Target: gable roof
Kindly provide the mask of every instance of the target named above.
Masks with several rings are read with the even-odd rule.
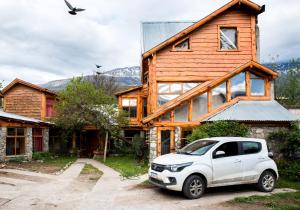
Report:
[[[122,91],[120,91],[114,94],[117,96],[130,92],[138,90],[142,88],[143,87],[141,84],[140,86],[132,87]]]
[[[232,77],[248,68],[256,68],[265,73],[275,78],[278,76],[278,73],[254,61],[250,61],[236,68],[230,72],[221,77],[214,80],[203,83],[190,90],[170,101],[166,103],[160,107],[153,113],[142,120],[143,123],[147,123],[154,119],[171,110],[188,100],[207,91],[208,89],[212,89],[213,88]]]
[[[228,121],[232,120],[237,121],[258,121],[281,122],[286,122],[297,121],[298,119],[296,116],[283,107],[275,100],[269,101],[240,101],[226,109],[213,115],[202,121],[215,121],[224,120]],[[248,111],[251,110],[251,112]]]
[[[179,21],[181,22],[175,21],[169,21],[167,22],[143,22],[141,23],[142,33],[142,53],[146,52],[161,43],[173,36],[181,31],[194,24],[196,22],[188,21]]]
[[[183,30],[164,41],[147,51],[143,54],[143,58],[147,58],[148,57],[159,50],[172,43],[176,41],[177,41],[195,30],[213,19],[222,13],[226,11],[234,6],[244,6],[256,14],[259,14],[265,11],[265,6],[260,6],[254,3],[249,0],[232,0],[232,1],[228,3],[204,18],[195,23]]]
[[[33,84],[17,78],[14,80],[9,84],[2,90],[2,94],[5,95],[5,93],[6,93],[12,88],[19,84],[26,86],[39,91],[50,94],[51,95],[56,95],[56,92],[49,90],[45,88],[39,87],[41,86],[35,85]]]

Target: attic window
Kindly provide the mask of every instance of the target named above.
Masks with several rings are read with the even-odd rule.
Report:
[[[221,27],[220,30],[220,49],[223,50],[234,50],[238,49],[238,43],[237,36],[238,32],[236,27]]]
[[[189,50],[190,48],[190,46],[189,39],[185,39],[185,40],[174,45],[174,49],[176,50],[180,50],[178,51],[183,50]]]

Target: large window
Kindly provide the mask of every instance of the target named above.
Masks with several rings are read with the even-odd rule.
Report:
[[[171,100],[172,100],[184,93],[193,88],[197,86],[200,83],[158,83],[158,105],[160,106]]]
[[[238,38],[237,33],[238,35],[237,28],[235,27],[220,27],[220,49],[223,50],[234,50],[238,49]]]
[[[207,93],[205,93],[201,95],[196,97],[192,100],[192,108],[193,106],[192,119],[193,121],[198,120],[200,117],[208,112],[207,99]]]
[[[260,77],[259,77],[254,74],[250,74],[250,91],[252,96],[264,96],[265,94],[265,80]]]
[[[174,121],[177,122],[187,122],[188,120],[188,105],[186,102],[185,104],[181,106],[176,109],[175,108],[174,115]]]
[[[223,83],[217,87],[212,90],[212,108],[215,109],[222,105],[226,102],[226,82]]]
[[[241,96],[246,96],[246,86],[245,73],[243,72],[235,76],[231,79],[231,95],[232,99]]]
[[[127,99],[122,99],[122,103],[123,111],[125,111],[128,115],[129,118],[136,118],[137,116],[137,99],[135,98],[129,98]]]
[[[25,129],[23,128],[7,128],[6,147],[6,155],[8,156],[17,155],[21,155],[25,154]]]
[[[33,146],[33,151],[36,152],[42,152],[43,150],[43,133],[41,128],[33,128],[32,130]]]

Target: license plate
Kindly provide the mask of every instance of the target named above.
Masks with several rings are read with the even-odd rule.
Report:
[[[150,175],[152,178],[156,178],[157,180],[158,176],[156,173],[152,172],[151,171]]]

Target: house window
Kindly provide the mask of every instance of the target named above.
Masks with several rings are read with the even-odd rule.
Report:
[[[6,155],[8,156],[17,155],[21,155],[25,154],[25,129],[23,128],[7,128],[6,147]]]
[[[143,117],[147,117],[147,98],[143,98]]]
[[[231,79],[231,97],[232,99],[240,96],[246,96],[246,90],[245,73],[243,72],[237,75],[232,78]]]
[[[234,50],[238,49],[238,43],[237,36],[238,32],[236,27],[221,27],[220,30],[220,49],[223,50]]]
[[[259,77],[254,74],[250,74],[250,88],[251,96],[264,96],[265,94],[265,80]]]
[[[217,87],[212,90],[212,108],[215,109],[222,105],[226,102],[226,82],[223,83]]]
[[[136,98],[132,98],[130,99],[122,99],[122,103],[123,111],[125,111],[128,115],[129,118],[136,118],[137,116],[137,100]]]
[[[42,152],[43,150],[43,133],[41,128],[33,128],[32,130],[33,146],[33,151],[36,152]]]
[[[46,101],[46,117],[53,117],[54,115],[54,99],[51,98],[47,98]]]
[[[183,50],[189,50],[190,48],[190,44],[189,39],[187,39],[177,44],[175,44],[174,49],[176,50],[180,50],[178,51]]]
[[[198,83],[159,83],[158,86],[158,105],[160,106],[171,100],[172,100],[186,92],[195,87],[200,84]]]
[[[208,112],[207,101],[207,93],[203,93],[202,95],[195,97],[192,101],[192,120],[195,121],[199,119],[200,117]]]
[[[188,120],[188,104],[185,104],[181,106],[176,109],[175,108],[174,115],[174,121],[177,122],[187,122]]]

